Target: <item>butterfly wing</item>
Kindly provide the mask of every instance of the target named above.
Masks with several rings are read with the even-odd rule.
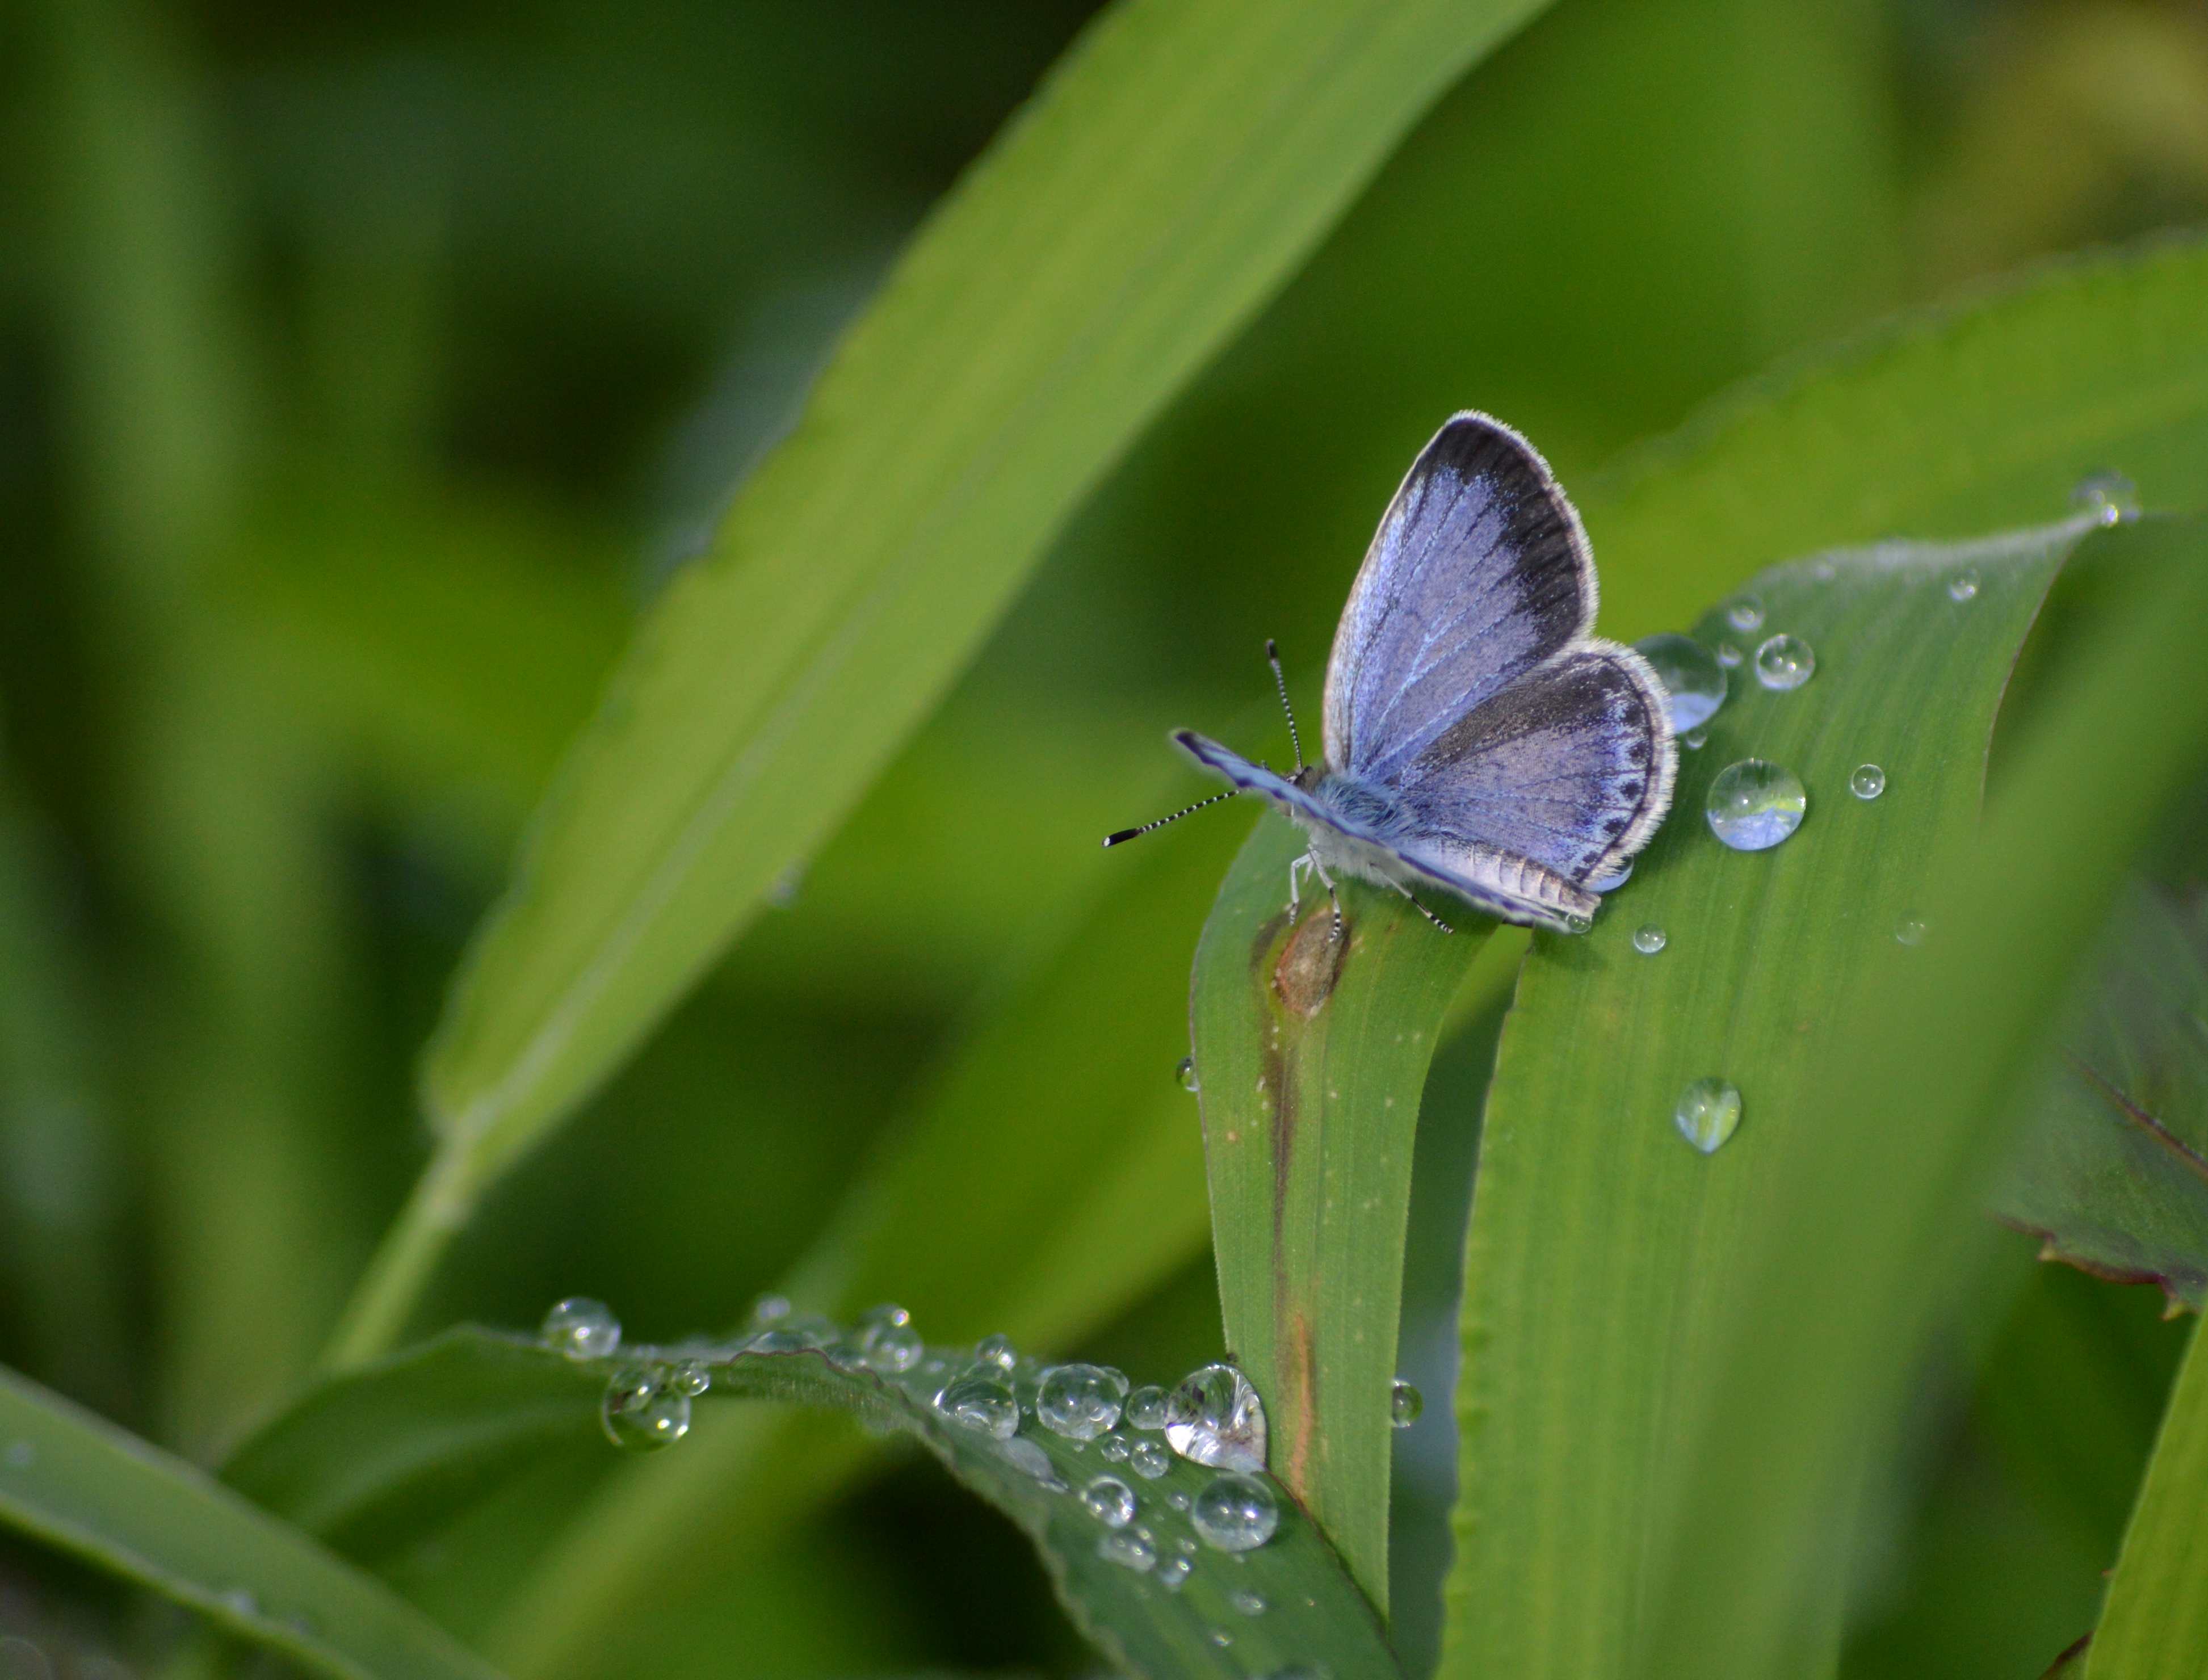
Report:
[[[1510,681],[1587,634],[1596,613],[1597,585],[1590,549],[1577,515],[1539,453],[1512,428],[1471,411],[1448,420],[1416,459],[1385,513],[1347,601],[1328,668],[1323,711],[1327,763],[1360,778],[1389,784],[1437,739]]]
[[[1175,731],[1172,739],[1202,765],[1221,776],[1238,788],[1263,794],[1293,815],[1349,832],[1338,817],[1291,780],[1191,729]]]
[[[1646,844],[1670,806],[1677,759],[1665,689],[1644,658],[1619,645],[1592,639],[1512,681],[1456,718],[1401,770],[1395,790],[1413,819],[1404,854],[1429,868],[1464,868],[1449,860],[1493,849],[1533,861],[1578,885],[1612,873]]]

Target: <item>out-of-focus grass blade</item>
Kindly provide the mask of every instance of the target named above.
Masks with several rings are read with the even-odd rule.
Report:
[[[1815,676],[1791,693],[1765,690],[1743,664],[1701,749],[1683,751],[1674,813],[1589,935],[1536,938],[1490,1087],[1469,1241],[1460,1416],[1463,1434],[1451,1661],[1456,1672],[1592,1677],[1625,1671],[1651,1560],[1647,1527],[1678,1467],[1668,1443],[1702,1350],[1740,1281],[1733,1252],[1820,1071],[1817,1053],[1853,974],[1895,949],[1904,922],[1923,914],[1921,875],[1939,837],[1968,825],[1977,810],[1991,724],[2007,673],[2061,558],[2087,527],[2083,519],[1969,545],[1885,545],[1797,561],[1754,579],[1743,596],[1762,616],[1749,644],[1784,631],[1815,650]],[[1784,765],[1807,789],[1803,830],[1771,851],[1737,852],[1719,843],[1702,814],[1713,777],[1750,757]],[[1708,1155],[1689,1146],[1673,1122],[1684,1088],[1706,1077],[1728,1081],[1741,1094],[1740,1135]],[[1851,774],[1867,761],[1883,771],[1884,792],[1867,801],[1851,792]],[[1711,645],[1742,636],[1715,612],[1696,633]],[[1659,927],[1666,943],[1652,957],[1635,946],[1639,927]]]
[[[816,847],[974,651],[1058,527],[1159,408],[1286,278],[1420,113],[1477,55],[1539,7],[1537,0],[1295,0],[1273,6],[1134,0],[1105,15],[917,238],[825,373],[797,429],[751,479],[706,560],[677,579],[645,625],[597,718],[574,750],[505,901],[477,943],[429,1060],[424,1084],[444,1149],[358,1297],[334,1351],[352,1359],[389,1343],[448,1231],[486,1180],[603,1077],[745,921],[777,873]]]
[[[2199,1311],[2208,1295],[2208,1042],[2200,1028],[2208,999],[2208,912],[2142,885],[2110,931],[2105,955],[2064,1023],[2042,1089],[2032,1097],[2030,1135],[1994,1203],[2001,1217],[2044,1239],[2044,1254],[2104,1277],[2159,1285],[2175,1312],[2182,1305]]]
[[[2193,1680],[2208,1662],[2208,1527],[2202,1524],[2203,1499],[2208,1499],[2208,1346],[2197,1326],[2169,1401],[2145,1481],[2126,1536],[2103,1611],[2082,1666],[2083,1680]]]
[[[195,1469],[12,1374],[0,1371],[0,1523],[197,1611],[229,1631],[287,1656],[314,1672],[352,1680],[493,1680],[494,1671],[379,1584]]]
[[[1268,818],[1229,871],[1197,950],[1191,1009],[1223,1315],[1229,1347],[1265,1400],[1271,1467],[1322,1526],[1377,1607],[1387,1610],[1391,1408],[1413,1148],[1422,1087],[1445,1012],[1494,923],[1460,909],[1461,932],[1445,936],[1396,895],[1353,884],[1344,888],[1344,937],[1334,940],[1330,905],[1316,894],[1292,927],[1285,906],[1287,868],[1306,843],[1288,823]]]
[[[1833,1584],[1816,1576],[1860,1471],[1862,1451],[1887,1432],[1935,1306],[1953,1295],[1980,1227],[1974,1215],[2013,1129],[2013,1106],[2067,982],[2169,802],[2208,764],[2208,671],[2194,656],[2199,625],[2208,621],[2208,523],[2151,519],[2091,538],[2133,585],[2065,690],[2041,701],[1992,801],[1983,832],[1951,848],[1926,898],[1935,933],[1921,951],[1893,947],[1862,969],[1816,1059],[1818,1077],[1772,1132],[1760,1197],[1719,1263],[1737,1280],[1696,1337],[1702,1378],[1676,1390],[1666,1431],[1678,1469],[1653,1523],[1652,1623],[1634,1671],[1658,1677],[1690,1671],[1721,1680],[1798,1672],[1788,1641]]]

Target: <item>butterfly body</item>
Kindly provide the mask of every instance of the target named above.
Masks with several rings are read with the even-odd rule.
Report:
[[[1668,808],[1677,765],[1667,694],[1648,663],[1631,650],[1592,634],[1599,591],[1592,554],[1578,516],[1539,454],[1512,428],[1469,411],[1450,417],[1418,457],[1390,503],[1349,593],[1328,665],[1322,761],[1285,776],[1190,730],[1173,737],[1197,763],[1239,789],[1263,795],[1311,837],[1304,860],[1329,885],[1335,871],[1406,892],[1437,886],[1495,917],[1576,933],[1587,929],[1600,902],[1593,887],[1619,873],[1653,835]]]

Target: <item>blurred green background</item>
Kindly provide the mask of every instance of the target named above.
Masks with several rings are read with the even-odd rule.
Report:
[[[903,239],[1081,27],[1089,8],[1054,0],[267,6],[30,0],[0,15],[0,1359],[168,1444],[210,1460],[299,1380],[425,1155],[412,1070],[465,939],[496,892],[519,830],[641,606],[705,537]],[[1129,868],[1095,838],[1205,791],[1162,745],[1184,723],[1272,751],[1263,639],[1275,634],[1308,706],[1346,584],[1402,466],[1449,411],[1478,405],[1526,429],[1569,483],[1772,362],[2052,253],[2208,220],[2208,16],[2195,4],[1564,0],[1443,101],[1287,291],[1169,412],[1087,507],[956,693],[830,845],[616,1083],[499,1190],[446,1263],[420,1321],[532,1324],[556,1296],[597,1294],[652,1337],[731,1323],[802,1253],[865,1159]],[[2033,1264],[2018,1238],[2011,1288],[1926,1378],[1907,1475],[1880,1493],[1849,1677],[2028,1675],[2090,1621],[2177,1349],[2151,1299]],[[1083,1673],[1089,1665],[1011,1531],[920,1465],[871,1478],[733,1581],[674,1594],[636,1647],[675,1674]],[[13,1544],[0,1545],[0,1634],[147,1663],[169,1623]],[[479,1622],[607,1455],[562,1466],[476,1523],[461,1582],[419,1589],[459,1626]],[[1218,1347],[1208,1263],[1192,1245],[1180,1270],[1083,1345],[1154,1378]],[[1107,1037],[1185,986],[1187,937],[1095,974],[1087,1030]],[[1443,1205],[1414,1250],[1407,1346],[1449,1344],[1457,1250]],[[1447,1406],[1402,1440],[1406,1521],[1447,1504]],[[1473,1018],[1437,1073],[1461,1114],[1485,1081],[1493,1014]],[[1185,1043],[1159,1038],[1161,1089]]]

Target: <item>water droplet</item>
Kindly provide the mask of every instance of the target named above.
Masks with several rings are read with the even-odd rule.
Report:
[[[1979,574],[1974,568],[1965,568],[1950,579],[1947,586],[1947,593],[1953,601],[1962,603],[1970,601],[1977,594],[1980,585]]]
[[[258,1617],[261,1612],[258,1597],[249,1589],[241,1587],[234,1587],[224,1590],[219,1595],[222,1605],[235,1615],[245,1617]]]
[[[1156,1564],[1155,1577],[1168,1592],[1178,1592],[1191,1574],[1193,1566],[1190,1559],[1184,1556],[1169,1556]]]
[[[1011,1390],[994,1368],[979,1368],[955,1378],[937,1395],[934,1403],[939,1411],[962,1425],[1005,1441],[1016,1434],[1019,1420],[1019,1405]]]
[[[1115,1477],[1101,1474],[1089,1482],[1081,1493],[1081,1503],[1092,1516],[1113,1529],[1123,1527],[1131,1521],[1137,1508],[1136,1497],[1128,1485]]]
[[[855,1324],[849,1343],[867,1368],[885,1375],[900,1375],[918,1365],[925,1352],[920,1334],[911,1326],[909,1312],[896,1304],[884,1303],[863,1312]]]
[[[1171,1467],[1171,1455],[1163,1446],[1155,1441],[1137,1439],[1128,1452],[1128,1461],[1134,1471],[1146,1479],[1155,1479],[1167,1474]]]
[[[1179,1490],[1173,1490],[1167,1492],[1166,1498],[1168,1506],[1178,1512],[1186,1512],[1190,1508],[1191,1501],[1189,1495]]]
[[[1738,667],[1743,662],[1743,655],[1737,646],[1729,642],[1720,642],[1714,650],[1715,657],[1720,666],[1729,670]]]
[[[788,1317],[791,1310],[791,1302],[784,1296],[771,1293],[760,1296],[754,1303],[751,1315],[753,1324],[764,1328]]]
[[[1758,647],[1754,662],[1757,680],[1764,688],[1776,692],[1791,691],[1805,684],[1815,672],[1815,656],[1809,643],[1787,633],[1769,637]]]
[[[1698,729],[1689,731],[1679,737],[1680,744],[1690,750],[1699,750],[1706,744],[1707,738],[1706,730]]]
[[[1635,950],[1644,955],[1654,955],[1664,950],[1667,941],[1665,931],[1661,927],[1652,923],[1644,925],[1636,930],[1632,937],[1632,943]]]
[[[1632,876],[1634,866],[1632,861],[1628,861],[1614,873],[1587,883],[1588,889],[1599,894],[1607,894],[1624,885]]]
[[[1191,1055],[1182,1058],[1176,1066],[1176,1075],[1183,1089],[1191,1093],[1197,1093],[1201,1089],[1195,1069],[1193,1057]]]
[[[1762,626],[1765,617],[1764,605],[1759,597],[1750,594],[1737,597],[1725,609],[1725,620],[1735,630],[1744,633],[1753,632]]]
[[[1034,1440],[1016,1434],[1001,1441],[1000,1451],[1013,1465],[1052,1491],[1064,1492],[1068,1485],[1059,1476],[1047,1453]]]
[[[601,1401],[601,1423],[606,1436],[618,1447],[634,1451],[656,1451],[672,1445],[687,1433],[691,1424],[692,1405],[690,1397],[676,1389],[663,1374],[643,1365],[627,1365],[616,1371],[609,1380]]]
[[[1423,1395],[1414,1384],[1400,1377],[1393,1382],[1390,1400],[1390,1419],[1392,1425],[1398,1429],[1407,1428],[1418,1420],[1423,1411]]]
[[[1135,1429],[1154,1431],[1161,1431],[1167,1424],[1168,1395],[1164,1389],[1155,1384],[1144,1384],[1134,1389],[1125,1401],[1124,1415],[1128,1425]]]
[[[619,1347],[622,1329],[617,1318],[603,1303],[588,1298],[576,1297],[561,1300],[547,1313],[540,1330],[540,1339],[551,1348],[575,1359],[603,1358],[612,1354]]]
[[[746,1346],[746,1353],[788,1353],[830,1348],[843,1339],[841,1329],[825,1317],[816,1314],[790,1314],[786,1312],[773,1322],[772,1327],[753,1336]]]
[[[1139,1572],[1151,1569],[1155,1562],[1155,1548],[1137,1534],[1116,1531],[1107,1533],[1099,1538],[1096,1547],[1097,1554],[1106,1560]]]
[[[686,1396],[693,1397],[705,1394],[711,1387],[711,1375],[708,1368],[702,1361],[694,1359],[680,1361],[673,1367],[669,1378],[669,1385],[678,1393]]]
[[[2105,525],[2139,517],[2142,507],[2136,485],[2122,473],[2107,471],[2092,474],[2078,483],[2072,495],[2072,504],[2084,511],[2094,513]]]
[[[1228,1602],[1231,1607],[1244,1616],[1254,1617],[1263,1615],[1269,1607],[1267,1600],[1259,1593],[1247,1589],[1237,1589],[1228,1594]]]
[[[4,1459],[9,1467],[17,1469],[29,1468],[36,1462],[37,1450],[34,1443],[26,1439],[18,1439],[9,1443],[5,1449]]]
[[[1278,1523],[1278,1504],[1268,1485],[1255,1477],[1230,1471],[1215,1477],[1194,1499],[1191,1515],[1193,1526],[1203,1542],[1221,1550],[1239,1552],[1263,1546],[1272,1536]]]
[[[1901,921],[1896,927],[1895,939],[1904,945],[1912,947],[1922,946],[1929,934],[1928,924],[1921,918],[1909,917]]]
[[[1568,912],[1563,917],[1565,930],[1575,933],[1584,933],[1592,927],[1592,918],[1587,915]]]
[[[1767,849],[1780,843],[1797,831],[1806,812],[1806,795],[1800,781],[1791,771],[1768,761],[1752,759],[1736,762],[1720,771],[1709,788],[1704,806],[1710,829],[1722,843],[1733,849],[1747,851]]]
[[[1130,1443],[1127,1437],[1115,1433],[1105,1437],[1100,1445],[1100,1455],[1108,1462],[1118,1463],[1126,1461],[1130,1455]]]
[[[1683,1138],[1705,1155],[1713,1153],[1735,1133],[1742,1115],[1742,1098],[1737,1086],[1719,1077],[1706,1077],[1691,1082],[1682,1093],[1675,1107],[1675,1121]]]
[[[1859,800],[1870,801],[1879,798],[1886,789],[1887,777],[1883,769],[1876,764],[1866,762],[1857,766],[1851,773],[1850,779],[1851,790]]]
[[[1214,1627],[1207,1631],[1207,1638],[1215,1647],[1223,1649],[1229,1647],[1233,1642],[1233,1635],[1226,1629]]]
[[[1093,1439],[1114,1427],[1119,1420],[1128,1389],[1127,1378],[1113,1369],[1093,1365],[1076,1363],[1053,1367],[1042,1372],[1035,1404],[1036,1416],[1044,1426],[1060,1435],[1083,1441]]]
[[[1689,637],[1668,633],[1644,638],[1633,645],[1647,659],[1668,693],[1670,715],[1675,733],[1683,734],[1702,724],[1719,709],[1727,695],[1728,681],[1725,669],[1708,649]]]
[[[1203,1367],[1183,1380],[1169,1398],[1165,1431],[1169,1445],[1183,1457],[1215,1468],[1239,1471],[1263,1470],[1266,1457],[1266,1421],[1262,1402],[1254,1387],[1236,1366],[1221,1363]]]
[[[975,1347],[975,1358],[978,1362],[996,1366],[1009,1372],[1017,1365],[1018,1359],[1017,1348],[1008,1336],[999,1334],[983,1338]]]

